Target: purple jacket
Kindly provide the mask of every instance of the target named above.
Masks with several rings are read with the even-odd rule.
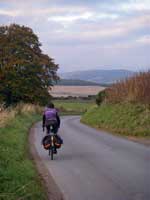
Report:
[[[60,120],[57,110],[54,108],[46,108],[43,114],[43,125],[44,127],[47,120],[56,120],[56,121],[59,127],[60,125]]]
[[[47,108],[44,112],[44,113],[46,120],[57,120],[56,116],[57,110],[54,108]]]

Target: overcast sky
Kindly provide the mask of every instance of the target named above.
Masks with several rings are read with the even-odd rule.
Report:
[[[141,70],[150,68],[150,0],[0,0],[0,24],[4,25],[12,23],[17,23],[22,25],[26,25],[32,28],[34,32],[38,35],[41,42],[43,51],[50,56],[54,58],[56,63],[58,63],[60,67],[60,71],[70,71],[92,69],[110,69],[121,68],[133,70]]]

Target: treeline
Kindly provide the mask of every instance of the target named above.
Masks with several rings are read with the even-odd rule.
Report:
[[[97,97],[97,104],[99,104],[104,101],[110,103],[119,103],[126,102],[133,103],[150,104],[150,71],[146,72],[141,72],[132,77],[124,79],[126,80],[120,81],[119,81],[108,88],[104,91],[99,93]]]

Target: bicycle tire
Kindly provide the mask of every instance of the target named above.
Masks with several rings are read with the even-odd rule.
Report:
[[[54,158],[54,152],[52,147],[51,152],[51,160],[55,159]]]

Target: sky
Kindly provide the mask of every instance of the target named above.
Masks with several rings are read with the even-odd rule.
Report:
[[[150,69],[150,0],[0,0],[0,25],[8,25],[12,23],[29,26],[37,34],[42,45],[42,49],[44,53],[55,59],[55,63],[59,64],[60,70],[62,72],[93,69],[114,69],[143,70]]]

